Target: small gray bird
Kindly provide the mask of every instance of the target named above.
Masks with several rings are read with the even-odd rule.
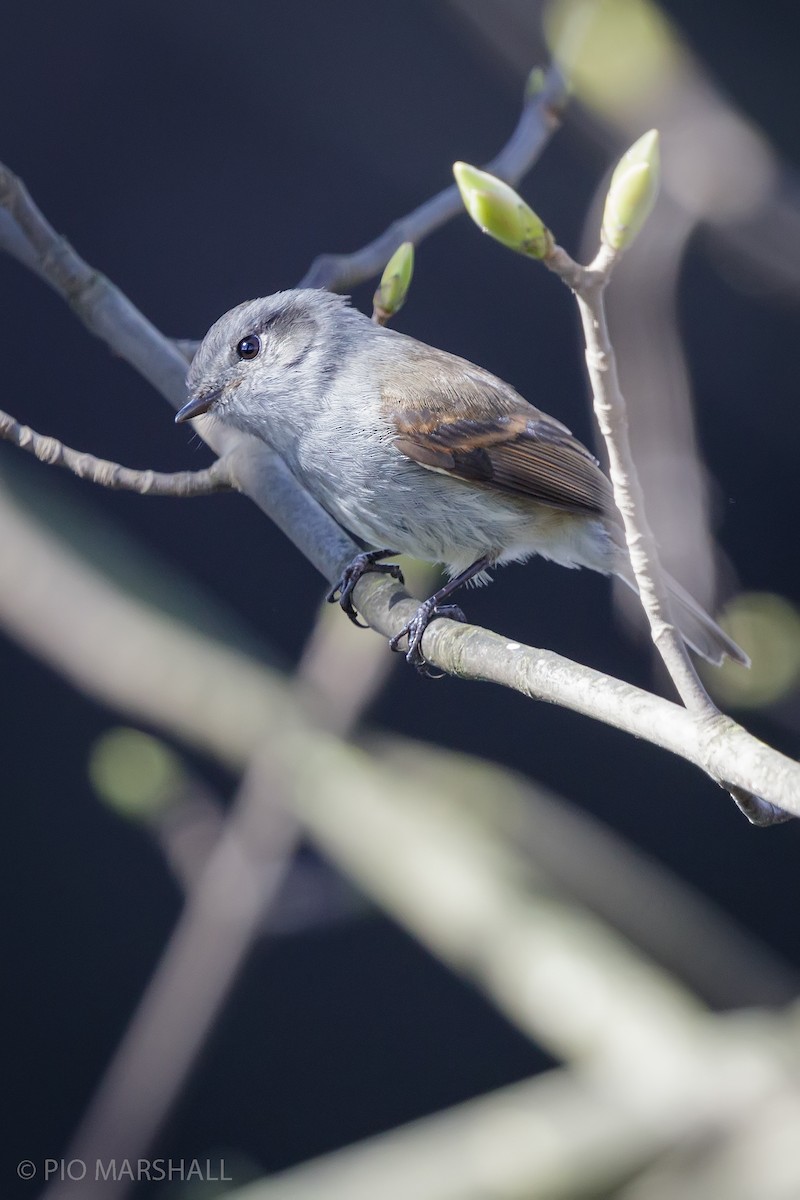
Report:
[[[382,571],[401,579],[398,566],[379,562],[400,552],[445,566],[451,581],[421,605],[413,619],[391,643],[393,650],[407,637],[407,660],[425,670],[420,644],[426,626],[438,615],[464,620],[461,610],[443,602],[467,580],[487,581],[489,568],[537,554],[562,564],[616,575],[637,590],[610,485],[591,453],[561,423],[531,405],[510,386],[473,363],[371,322],[344,298],[321,290],[299,289],[249,301],[229,311],[213,325],[199,347],[188,374],[189,400],[175,417],[179,423],[205,413],[263,440],[279,453],[298,480],[344,528],[370,549],[356,558],[329,595],[357,622],[351,596],[358,580],[366,571]],[[676,582],[668,580],[674,621],[688,645],[709,661],[719,664],[725,656],[747,665],[747,656]]]

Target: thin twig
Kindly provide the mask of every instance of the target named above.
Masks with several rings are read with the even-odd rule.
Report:
[[[343,255],[323,254],[315,259],[298,286],[326,288],[330,290],[345,291],[381,272],[396,249],[407,240],[416,245],[463,210],[457,186],[452,185],[428,200],[410,213],[397,220],[378,237],[354,253]],[[518,123],[508,142],[485,168],[493,174],[511,183],[518,182],[534,163],[557,126],[568,94],[564,79],[559,69],[553,65],[548,70],[543,87],[533,96],[527,98]]]
[[[34,455],[39,461],[64,468],[79,477],[110,489],[131,491],[144,495],[169,496],[183,498],[208,495],[233,488],[225,460],[218,458],[210,467],[200,470],[168,473],[134,469],[69,448],[55,438],[43,435],[20,423],[7,413],[0,411],[0,439],[6,440]]]
[[[297,286],[322,288],[344,292],[380,273],[394,252],[405,240],[417,245],[460,213],[462,208],[457,188],[453,184],[396,221],[375,239],[357,251],[347,254],[321,254],[315,258]],[[562,111],[568,99],[568,89],[561,71],[554,65],[548,69],[543,86],[536,94],[527,96],[517,125],[507,143],[485,168],[510,183],[516,183],[531,169],[560,122]],[[180,352],[190,359],[199,344],[186,338],[174,342]]]

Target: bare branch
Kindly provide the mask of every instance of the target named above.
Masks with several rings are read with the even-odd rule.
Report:
[[[85,262],[49,223],[35,204],[22,181],[4,165],[0,163],[0,204],[12,220],[0,223],[0,247],[29,267],[62,296],[88,329],[107,343],[114,353],[127,361],[177,408],[185,401],[186,359],[174,345],[162,335],[108,279]]]
[[[233,488],[225,459],[218,459],[207,469],[169,473],[133,469],[69,448],[55,438],[39,434],[27,426],[21,424],[8,414],[0,410],[0,439],[4,439],[34,455],[39,461],[64,468],[81,478],[110,489],[131,491],[144,495],[169,496],[183,498],[208,495]]]
[[[457,187],[452,185],[395,222],[377,238],[356,252],[346,255],[320,255],[313,262],[298,286],[326,288],[330,290],[345,291],[382,271],[394,251],[406,240],[418,245],[423,239],[461,212],[462,207]],[[553,65],[548,71],[544,85],[536,95],[527,98],[518,124],[507,143],[485,168],[508,182],[517,182],[531,168],[560,122],[560,114],[566,102],[567,90],[562,73]]]
[[[606,298],[608,321],[631,417],[631,440],[639,473],[646,482],[648,513],[656,532],[662,560],[705,608],[713,605],[717,594],[717,551],[711,522],[708,471],[700,452],[689,368],[677,317],[679,281],[697,224],[667,194],[660,196],[656,219],[648,221],[637,239],[635,253],[625,256],[614,270],[614,280]],[[606,179],[592,202],[593,218],[587,219],[582,240],[588,257],[595,255],[597,219],[607,185]],[[627,600],[628,588],[620,589],[622,599]]]
[[[322,254],[316,257],[297,286],[322,288],[343,292],[380,273],[399,246],[406,241],[418,244],[462,211],[457,188],[453,184],[405,216],[395,221],[379,236],[362,248],[349,254]],[[558,66],[550,66],[543,87],[533,95],[527,96],[519,121],[507,143],[485,168],[508,182],[518,182],[534,164],[560,123],[561,113],[568,99],[568,89]],[[183,338],[175,343],[180,353],[190,358],[199,343]]]
[[[299,827],[286,808],[282,763],[264,753],[255,756],[241,783],[232,814],[195,885],[130,1024],[98,1088],[69,1149],[70,1158],[87,1162],[106,1157],[135,1159],[145,1155],[179,1093],[261,927],[263,915],[284,881],[299,835]],[[85,1194],[85,1183],[56,1179],[45,1193],[49,1200],[64,1200]],[[109,1198],[126,1194],[133,1183],[123,1174],[97,1184],[97,1194]]]
[[[644,498],[630,447],[626,406],[619,382],[616,358],[607,327],[604,291],[609,282],[616,255],[604,245],[589,270],[582,275],[580,284],[574,289],[580,312],[586,345],[586,359],[593,392],[595,413],[607,448],[615,501],[623,519],[630,557],[643,606],[650,622],[653,640],[686,706],[699,713],[718,712],[698,677],[683,639],[671,620],[669,602],[654,537],[646,517]]]
[[[603,243],[593,263],[584,270],[558,245],[544,263],[572,289],[578,304],[586,346],[586,359],[598,424],[606,446],[615,501],[622,517],[629,554],[642,605],[649,621],[653,641],[687,709],[714,728],[726,721],[702,684],[683,639],[671,619],[669,597],[660,562],[655,539],[646,516],[644,497],[630,445],[626,404],[620,386],[615,353],[609,334],[605,306],[605,293],[618,255]],[[784,821],[786,815],[760,796],[759,790],[736,783],[728,789],[734,800],[752,823],[766,825]],[[702,764],[720,782],[728,782],[706,764]]]

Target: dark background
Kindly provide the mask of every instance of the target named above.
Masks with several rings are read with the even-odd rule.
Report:
[[[0,59],[0,157],[22,176],[47,216],[166,333],[194,338],[233,303],[295,284],[318,251],[354,249],[449,181],[452,160],[486,161],[517,122],[522,83],[466,36],[445,5],[182,0],[65,4],[43,0],[6,10]],[[386,919],[374,916],[258,946],[156,1151],[174,1158],[238,1152],[258,1170],[274,1170],[531,1073],[545,1057]],[[86,780],[88,747],[117,717],[83,698],[5,638],[0,643],[5,837],[6,1029],[13,1043],[5,1081],[15,1109],[7,1128],[7,1160],[60,1156],[176,918],[181,898],[148,834],[103,809]],[[754,832],[708,781],[686,764],[571,714],[505,692],[446,680],[433,684],[400,669],[370,715],[375,724],[490,757],[539,779],[619,830],[695,884],[778,952],[800,967],[800,919],[796,902],[798,825]],[[733,291],[705,256],[701,240],[691,254],[681,296],[704,451],[728,504],[720,538],[745,587],[797,597],[797,304]],[[241,497],[177,502],[99,492],[0,447],[0,468],[45,502],[57,522],[108,523],[195,579],[289,664],[297,658],[314,619],[323,584],[310,565]],[[592,438],[574,314],[565,288],[482,238],[463,216],[422,246],[411,299],[395,326],[491,368],[586,439]],[[76,323],[60,300],[16,264],[0,259],[2,406],[43,432],[128,465],[170,470],[211,461],[149,387]],[[467,598],[470,619],[652,687],[651,660],[615,624],[604,580],[534,562]],[[796,16],[791,5],[727,3],[724,11],[675,0],[665,7],[734,101],[762,127],[791,163],[797,158]],[[577,249],[582,219],[607,158],[580,122],[568,119],[524,188],[568,248]],[[800,740],[787,724],[762,713],[749,726],[796,756]],[[367,308],[373,284],[355,297]]]

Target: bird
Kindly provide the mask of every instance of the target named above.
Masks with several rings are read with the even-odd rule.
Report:
[[[591,452],[561,422],[531,404],[510,385],[477,364],[370,320],[344,297],[321,289],[299,288],[244,302],[220,317],[201,341],[187,375],[188,400],[174,418],[179,424],[204,414],[262,440],[278,453],[299,482],[363,548],[328,594],[358,624],[352,591],[364,573],[378,571],[402,580],[399,565],[382,561],[401,554],[444,566],[449,581],[423,603],[390,645],[425,674],[428,668],[420,645],[426,628],[438,616],[465,621],[461,608],[446,602],[463,583],[487,583],[494,568],[537,555],[570,568],[582,567],[620,578],[636,592],[637,588],[610,482]],[[749,666],[747,655],[677,582],[666,576],[672,618],[688,647],[713,664],[726,658]]]

